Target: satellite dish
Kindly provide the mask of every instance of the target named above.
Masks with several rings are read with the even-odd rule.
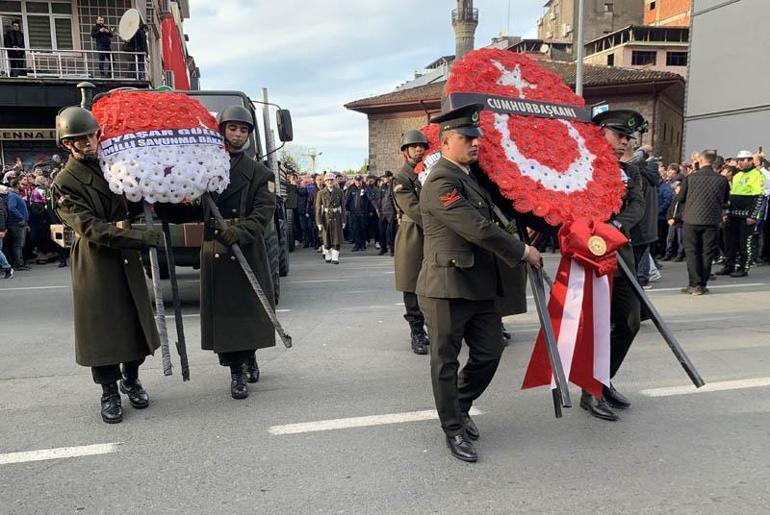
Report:
[[[548,53],[550,49],[550,46],[546,43],[544,43],[540,48],[540,52],[546,54],[544,53]]]
[[[132,8],[132,9],[127,10],[121,18],[119,24],[118,33],[121,39],[125,41],[131,40],[139,29],[141,22],[141,16],[138,10]]]

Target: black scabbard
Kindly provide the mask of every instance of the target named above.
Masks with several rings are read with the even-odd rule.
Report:
[[[184,329],[176,270],[175,259],[171,242],[171,236],[169,223],[165,219],[162,223],[162,229],[165,236],[165,247],[167,263],[172,292],[173,304],[177,337],[176,346],[180,361],[182,372],[183,381],[188,381],[190,378],[189,363],[187,353]]]

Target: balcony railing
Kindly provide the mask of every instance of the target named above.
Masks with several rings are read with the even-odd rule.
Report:
[[[478,8],[464,8],[462,9],[453,9],[451,13],[452,21],[453,24],[458,22],[467,21],[478,22]]]
[[[0,47],[0,79],[23,77],[39,79],[96,79],[122,81],[149,81],[145,54],[136,52],[73,50],[58,50],[34,48],[21,49]],[[23,58],[15,53],[23,50]]]

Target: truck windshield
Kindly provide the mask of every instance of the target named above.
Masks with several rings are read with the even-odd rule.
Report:
[[[216,117],[219,112],[230,105],[242,105],[251,111],[250,105],[246,104],[244,99],[239,95],[197,94],[193,91],[185,92],[194,98],[204,105],[212,115]],[[251,143],[245,153],[254,159],[256,155],[261,155],[261,149],[256,146],[257,141],[255,137],[256,130],[250,139]]]

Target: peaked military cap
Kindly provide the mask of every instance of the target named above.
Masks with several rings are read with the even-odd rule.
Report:
[[[430,119],[431,123],[439,124],[440,131],[454,130],[466,136],[475,138],[484,135],[480,128],[480,111],[484,108],[483,104],[470,104],[465,106],[443,113]]]
[[[610,129],[632,138],[636,132],[646,132],[647,123],[640,113],[632,110],[609,110],[593,116],[593,122],[604,128]]]

